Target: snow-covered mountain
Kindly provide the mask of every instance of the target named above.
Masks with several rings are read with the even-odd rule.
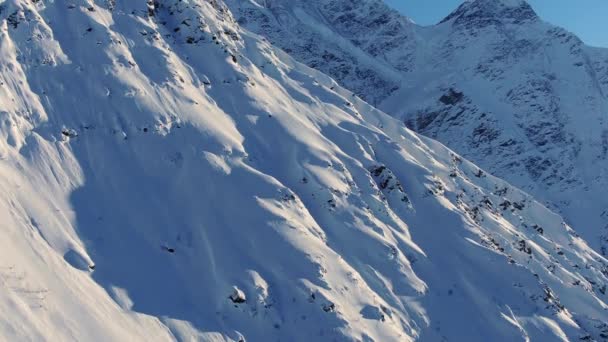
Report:
[[[380,0],[268,0],[263,2],[228,0],[239,23],[263,35],[297,59],[334,77],[339,83],[391,115],[403,121],[412,129],[438,140],[496,175],[529,192],[552,208],[558,211],[602,253],[608,253],[608,198],[604,192],[608,185],[608,49],[587,47],[573,34],[542,21],[524,0],[468,0],[437,25],[421,28],[388,7]]]
[[[414,134],[399,121],[368,105],[325,75],[299,64],[258,36],[241,29],[221,0],[114,1],[4,0],[0,6],[0,339],[11,341],[273,341],[350,340],[354,341],[463,340],[605,340],[608,333],[608,261],[588,246],[561,218],[526,194],[492,176],[435,141]]]
[[[371,104],[378,104],[401,86],[402,79],[401,72],[407,72],[412,66],[413,56],[416,49],[416,27],[406,18],[391,10],[381,1],[359,0],[348,1],[340,0],[274,0],[256,1],[226,0],[227,4],[232,9],[240,24],[261,35],[300,61],[331,76]]]

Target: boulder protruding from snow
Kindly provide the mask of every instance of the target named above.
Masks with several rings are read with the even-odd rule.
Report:
[[[244,292],[237,287],[235,285],[233,288],[233,292],[229,297],[229,298],[233,303],[238,304],[245,303],[246,301],[246,296]]]

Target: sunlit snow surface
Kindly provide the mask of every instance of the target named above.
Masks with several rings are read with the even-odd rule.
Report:
[[[608,198],[605,193],[608,181],[608,49],[588,47],[574,34],[543,21],[524,0],[467,0],[437,25],[420,27],[386,5],[383,0],[266,0],[260,3],[249,0],[226,0],[238,20],[244,27],[260,34],[298,60],[329,75],[342,85],[419,133],[437,140],[497,176],[526,191],[557,212],[600,253],[608,256]]]
[[[7,0],[0,3],[0,135],[0,340],[96,341],[281,341],[533,340],[572,340],[583,338],[601,340],[606,333],[608,262],[587,246],[559,217],[510,185],[489,175],[438,143],[410,132],[402,123],[367,105],[328,77],[299,64],[257,36],[241,30],[221,1],[164,1],[160,7],[140,1],[43,1]]]

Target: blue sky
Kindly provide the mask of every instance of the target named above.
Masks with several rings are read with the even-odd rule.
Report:
[[[608,0],[529,0],[529,2],[544,20],[565,28],[579,36],[582,40],[591,45],[608,47]],[[430,25],[438,22],[458,6],[463,0],[384,0],[390,5],[397,9],[421,25]]]

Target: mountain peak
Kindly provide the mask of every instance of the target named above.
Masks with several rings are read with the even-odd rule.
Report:
[[[481,4],[487,4],[500,6],[511,7],[519,7],[527,4],[527,0],[466,0],[465,3],[474,4],[474,3]]]
[[[531,6],[524,0],[467,0],[462,4],[453,12],[440,22],[441,23],[452,21],[454,25],[458,26],[463,25],[467,27],[483,27],[495,24],[508,23],[519,24],[526,21],[537,20],[538,16]]]

